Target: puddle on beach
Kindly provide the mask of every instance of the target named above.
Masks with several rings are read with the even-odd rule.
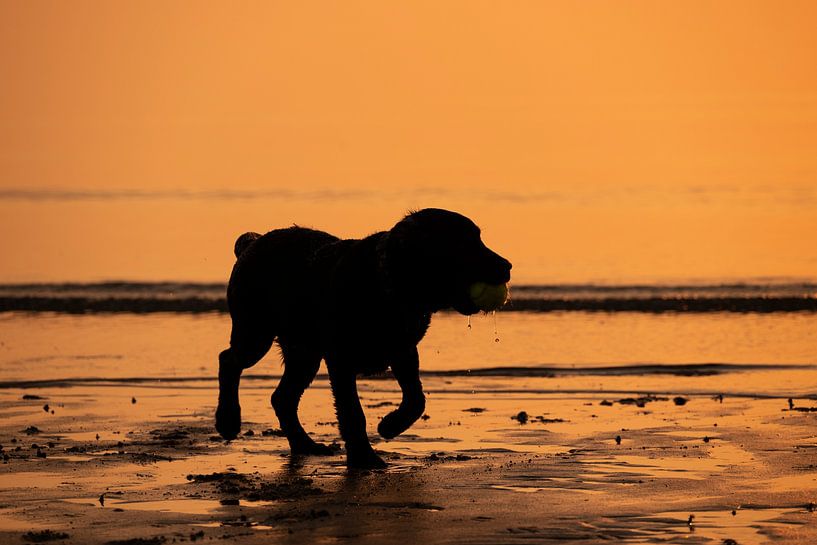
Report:
[[[234,524],[222,522],[192,524],[193,527],[206,528],[222,528],[226,526],[234,526],[239,525],[244,528],[248,528],[259,531],[271,531],[277,529],[271,526],[248,521],[243,523],[243,521],[238,524]]]
[[[597,482],[584,481],[579,479],[567,478],[557,478],[551,477],[542,479],[537,481],[540,486],[502,485],[491,485],[490,488],[498,490],[504,490],[513,492],[524,493],[551,492],[556,489],[561,490],[578,492],[596,495],[601,494],[605,494],[605,490],[589,488],[592,486],[597,486]]]
[[[45,529],[46,526],[31,520],[31,518],[11,510],[0,509],[0,528],[3,531],[18,532],[24,532]]]
[[[74,498],[62,500],[71,503],[93,506],[106,509],[112,508],[141,511],[178,513],[197,515],[209,515],[224,511],[233,511],[242,507],[266,507],[272,505],[276,502],[266,501],[240,501],[236,504],[224,504],[217,500],[192,498],[167,499],[152,501],[135,501],[118,499],[106,497],[104,507],[99,504],[98,498]]]
[[[813,471],[798,474],[781,476],[765,479],[761,479],[751,485],[757,489],[764,490],[817,490],[817,473]]]
[[[726,543],[730,538],[739,544],[762,543],[769,541],[768,537],[764,534],[767,529],[788,529],[800,523],[787,520],[788,516],[797,512],[791,508],[766,508],[762,509],[746,508],[736,509],[734,515],[729,511],[668,512],[658,513],[649,518],[656,520],[667,519],[677,520],[677,524],[669,523],[678,534],[714,540],[716,542]],[[690,515],[694,516],[692,524],[688,524]]]
[[[588,470],[580,476],[597,477],[602,474],[612,477],[627,476],[644,476],[654,478],[678,478],[700,480],[708,479],[715,473],[722,474],[724,470],[738,466],[746,466],[754,460],[751,454],[744,450],[729,444],[722,444],[705,449],[690,449],[683,454],[674,453],[667,455],[669,453],[653,454],[624,454],[596,459],[589,458],[580,461]]]
[[[88,475],[72,475],[72,473],[60,473],[44,472],[22,471],[16,472],[0,473],[0,491],[12,489],[49,489],[71,487],[75,486],[79,481],[89,481]]]
[[[49,457],[53,460],[57,460],[72,463],[80,463],[92,461],[96,458],[91,455],[73,455],[67,454],[65,455],[56,455]]]

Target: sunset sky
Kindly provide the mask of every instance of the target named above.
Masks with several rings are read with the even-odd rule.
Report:
[[[817,2],[657,2],[653,1],[531,2],[414,2],[402,5],[379,2],[1,2],[0,7],[0,208],[0,242],[24,253],[49,238],[36,227],[70,212],[64,205],[33,203],[19,191],[231,191],[419,190],[420,196],[383,207],[311,205],[304,199],[295,210],[274,214],[257,231],[298,220],[352,236],[389,226],[408,205],[447,204],[481,216],[500,241],[520,252],[557,225],[541,224],[540,216],[603,217],[604,211],[581,208],[589,200],[603,197],[606,206],[645,213],[608,219],[618,238],[630,240],[656,227],[675,245],[695,244],[661,223],[667,211],[697,192],[717,204],[717,209],[684,208],[677,221],[692,218],[698,231],[713,232],[715,254],[732,245],[735,233],[767,242],[737,242],[733,263],[691,276],[727,276],[740,273],[744,256],[779,251],[784,267],[760,266],[746,275],[817,276],[817,258],[813,246],[817,150]],[[101,225],[116,233],[125,205],[118,211],[82,213],[88,226],[71,233],[84,240]],[[578,234],[549,255],[576,261],[595,250],[594,236]],[[0,280],[56,276],[42,271],[58,265],[48,260],[0,271]],[[507,200],[542,202],[556,194],[550,209],[497,210],[490,200],[500,191]],[[223,235],[218,244],[227,248],[244,225],[214,221],[196,228]],[[183,203],[158,213],[200,223],[207,210],[192,215]],[[217,278],[230,256],[217,266],[201,277]],[[684,276],[685,264],[657,275]],[[96,276],[127,274],[124,265]],[[128,240],[139,241],[143,233],[119,233]],[[531,266],[545,258],[530,256]]]

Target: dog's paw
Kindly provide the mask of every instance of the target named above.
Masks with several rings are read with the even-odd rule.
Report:
[[[378,432],[384,439],[391,439],[399,435],[408,429],[416,420],[416,419],[407,418],[405,414],[398,410],[396,410],[386,415],[385,415],[378,425]]]
[[[351,469],[383,469],[387,467],[387,463],[381,459],[371,448],[352,451],[348,451],[347,447],[347,467]]]
[[[232,440],[236,438],[240,432],[241,426],[241,410],[238,404],[233,406],[229,405],[219,405],[215,414],[216,421],[215,428],[224,440]]]
[[[296,444],[290,443],[291,455],[297,455],[332,456],[338,451],[331,446],[316,442],[311,440],[307,441],[299,442]]]

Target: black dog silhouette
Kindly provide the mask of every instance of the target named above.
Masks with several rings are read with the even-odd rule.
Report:
[[[332,454],[330,448],[311,439],[302,427],[297,414],[300,398],[315,376],[322,359],[326,360],[340,431],[346,446],[348,467],[375,468],[386,466],[370,445],[356,386],[356,375],[382,372],[390,367],[403,392],[400,406],[381,420],[377,432],[390,439],[407,430],[424,412],[425,399],[420,380],[417,345],[426,332],[433,312],[450,307],[467,316],[480,311],[469,296],[469,287],[476,281],[499,285],[509,281],[511,264],[482,243],[479,228],[466,216],[440,209],[426,209],[408,214],[390,230],[359,239],[343,240],[324,232],[298,227],[274,230],[266,234],[248,233],[240,236],[235,245],[236,260],[227,292],[232,324],[230,347],[219,355],[219,398],[215,426],[224,439],[234,439],[240,431],[241,419],[238,391],[241,371],[256,364],[278,340],[284,361],[284,373],[270,400],[294,454]]]

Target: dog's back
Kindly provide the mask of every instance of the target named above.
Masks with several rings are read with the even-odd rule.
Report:
[[[272,230],[264,235],[249,232],[241,235],[235,243],[236,262],[233,269],[228,288],[228,304],[233,321],[262,324],[277,336],[285,333],[289,328],[303,326],[303,320],[315,311],[311,304],[316,294],[310,293],[314,288],[312,263],[318,250],[340,239],[324,232],[300,227]]]

